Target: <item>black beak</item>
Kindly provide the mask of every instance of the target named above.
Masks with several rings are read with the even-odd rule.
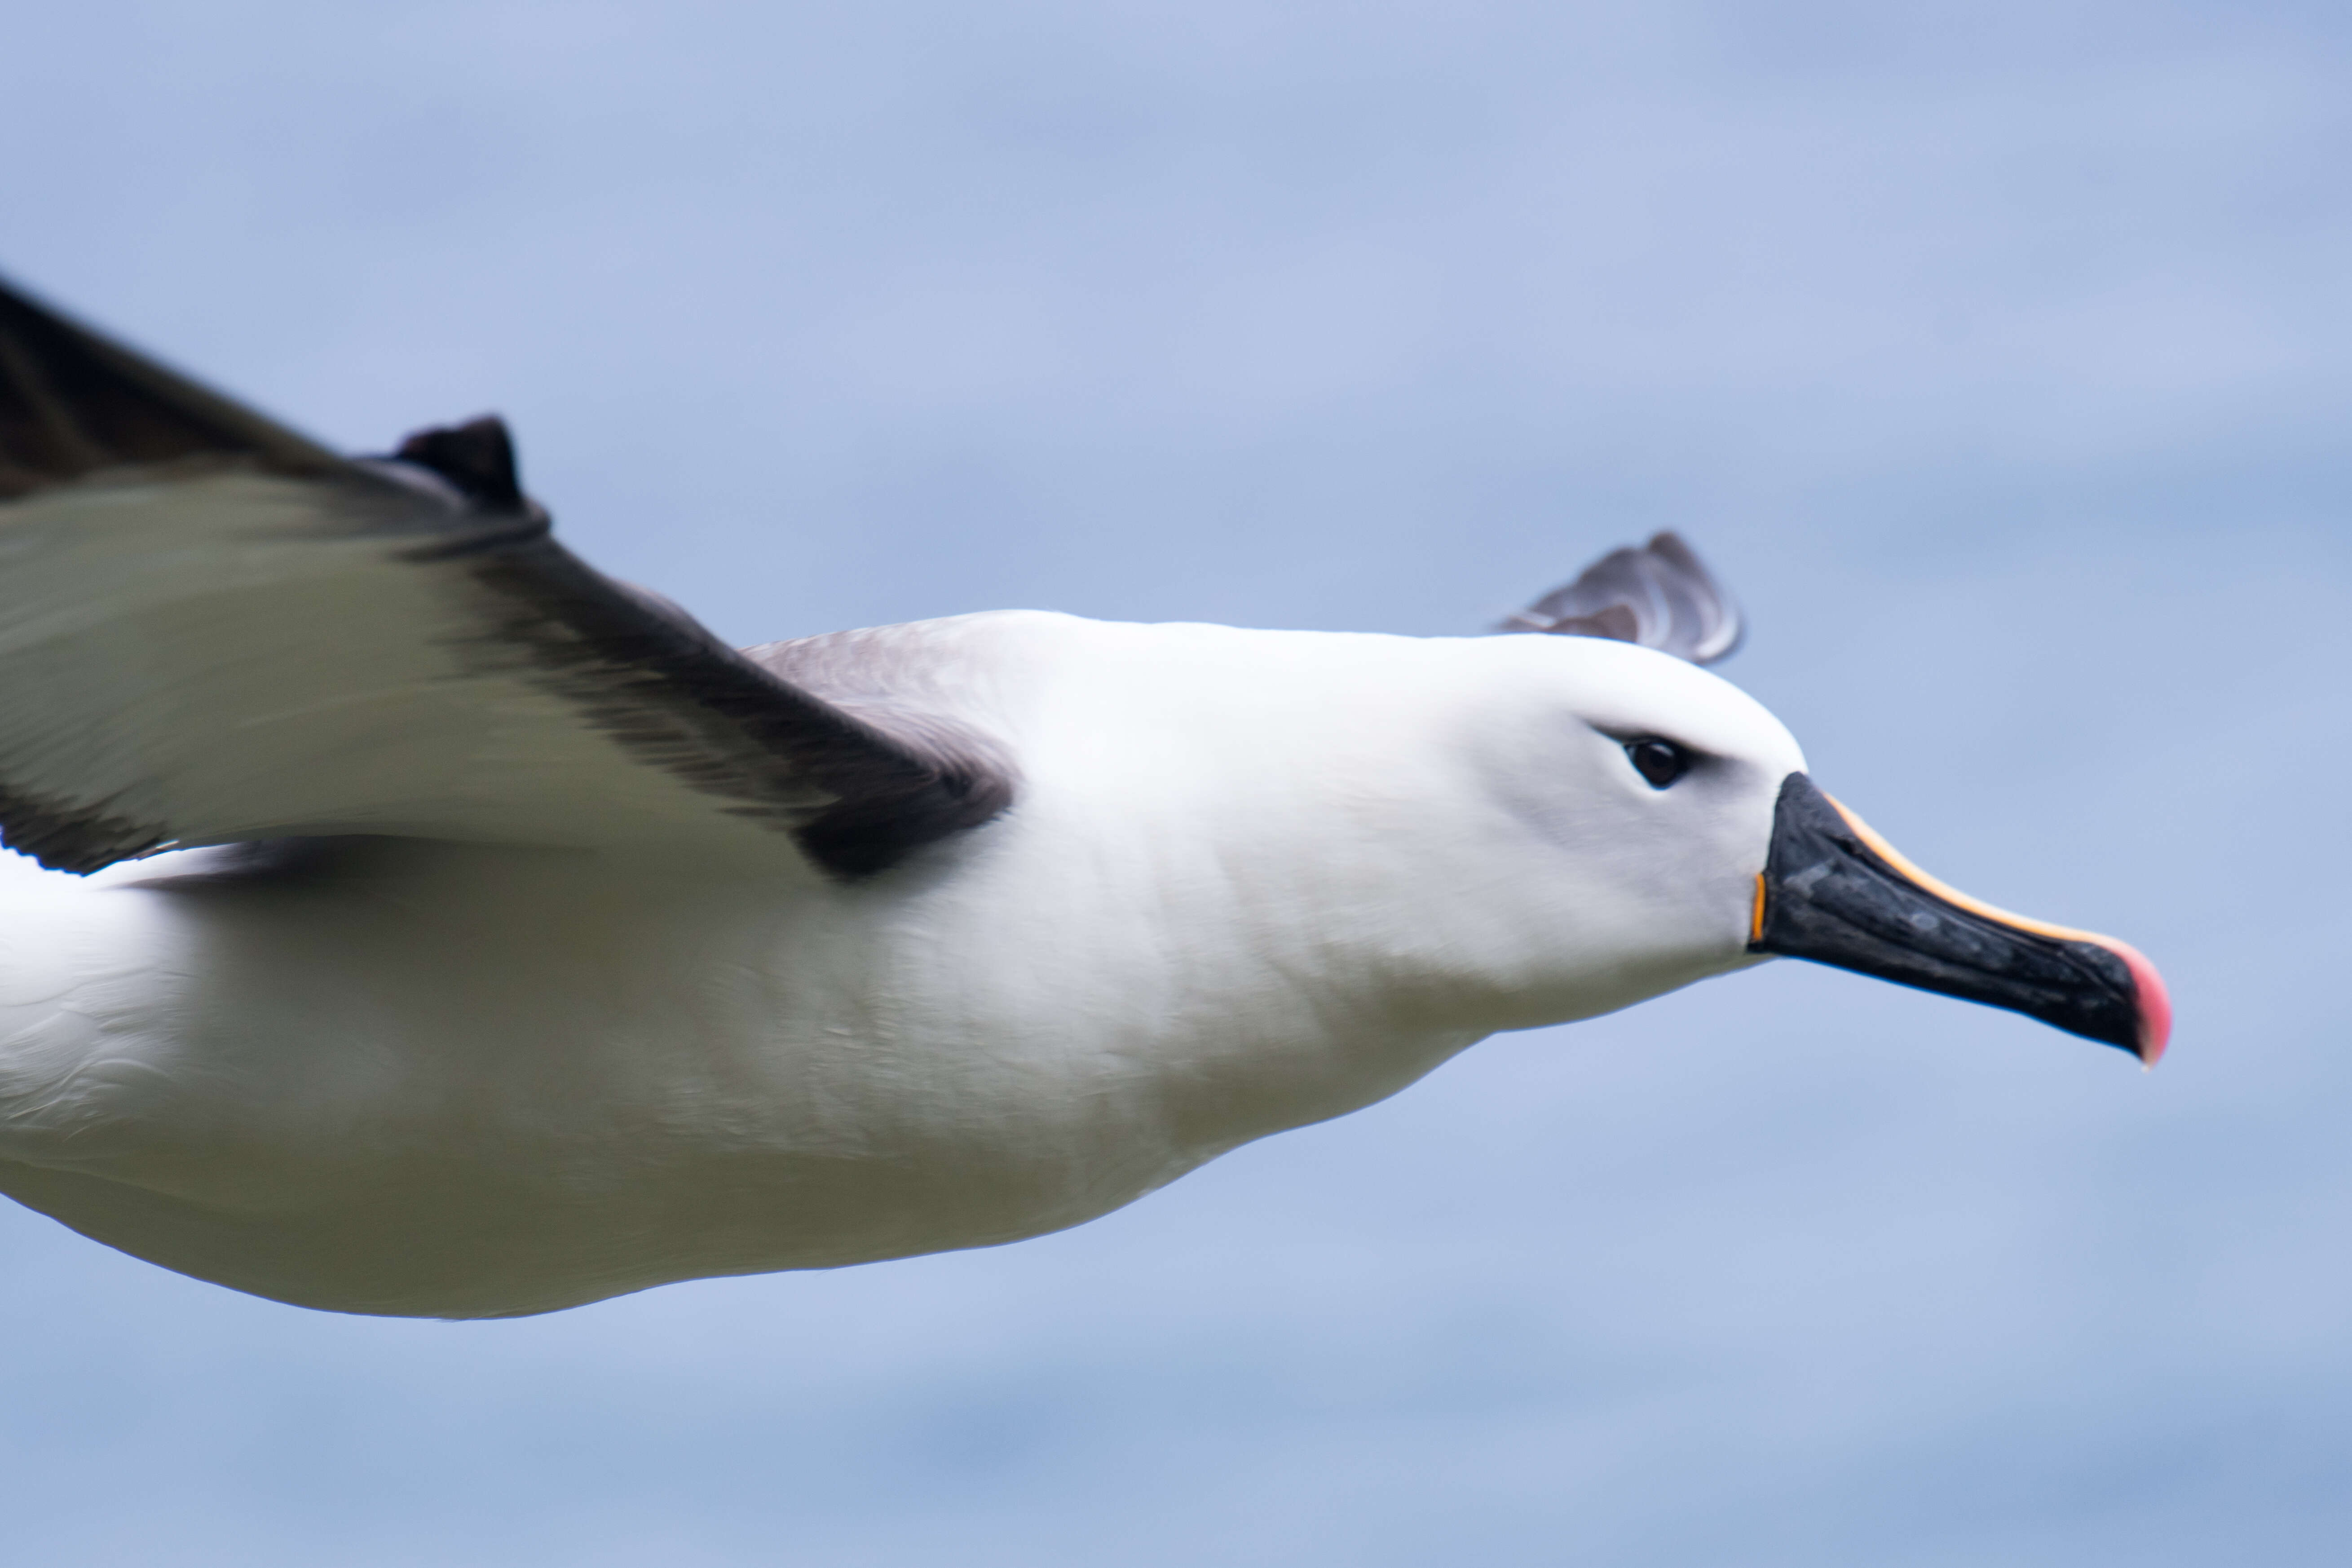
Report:
[[[2135,950],[2113,939],[2011,915],[1956,891],[1918,869],[1801,773],[1790,773],[1781,784],[1765,870],[1759,881],[1749,952],[1798,957],[2027,1015],[2066,1031],[2124,1048],[2152,1066],[2165,1049],[2170,1021],[2168,998],[2155,968]]]

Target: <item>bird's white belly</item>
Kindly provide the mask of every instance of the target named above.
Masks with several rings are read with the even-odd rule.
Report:
[[[761,907],[751,889],[633,882],[529,865],[449,884],[256,896],[232,889],[165,891],[11,875],[0,891],[0,1190],[99,1239],[184,1272],[308,1306],[450,1317],[537,1312],[688,1277],[839,1265],[1004,1241],[1074,1224],[1118,1206],[1248,1137],[1349,1107],[1283,1101],[1281,1086],[1214,1081],[1216,1060],[1278,1059],[1282,1017],[1147,1019],[1153,1037],[1120,1038],[1107,1019],[1135,1017],[1132,985],[1106,975],[1121,1005],[1091,1009],[1062,990],[1025,1016],[1002,974],[957,986],[919,939],[896,942],[845,908]],[[1388,1091],[1464,1043],[1454,1037],[1412,1047],[1361,1100]]]

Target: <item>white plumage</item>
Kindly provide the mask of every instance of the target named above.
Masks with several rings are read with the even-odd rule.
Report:
[[[931,863],[858,885],[609,847],[596,850],[383,844],[331,867],[192,879],[218,851],[121,867],[88,880],[37,872],[6,882],[0,929],[32,934],[0,954],[0,1186],[80,1230],[163,1264],[260,1293],[337,1309],[463,1316],[541,1310],[686,1277],[853,1262],[1012,1239],[1089,1219],[1249,1139],[1355,1109],[1396,1090],[1486,1033],[1593,1015],[1740,964],[1778,780],[1802,762],[1780,726],[1726,683],[1660,654],[1593,638],[1444,640],[1107,624],[1014,613],[900,629],[950,663],[971,709],[1022,758],[1021,804]],[[1668,729],[1737,762],[1702,789],[1651,790],[1612,732]]]

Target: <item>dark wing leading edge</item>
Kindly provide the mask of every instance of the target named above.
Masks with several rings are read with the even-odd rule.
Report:
[[[1011,799],[1011,772],[987,740],[938,716],[901,729],[826,702],[737,653],[675,607],[603,577],[552,541],[545,513],[520,495],[504,428],[492,420],[414,437],[395,459],[349,461],[0,287],[0,840],[54,868],[83,872],[166,847],[342,834],[579,846],[643,845],[733,854],[788,845],[836,876],[883,870],[919,846],[991,818]]]
[[[1601,637],[1641,644],[1704,666],[1727,657],[1739,646],[1745,629],[1738,607],[1692,550],[1674,532],[1656,533],[1644,546],[1620,548],[1601,558],[1571,583],[1549,593],[1527,610],[1514,615],[1496,629]]]

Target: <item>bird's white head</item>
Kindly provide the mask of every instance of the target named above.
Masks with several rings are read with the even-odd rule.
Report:
[[[1455,752],[1474,768],[1486,841],[1458,861],[1480,879],[1479,952],[1515,1026],[1589,1016],[1773,955],[1800,957],[2024,1014],[2155,1062],[2168,1043],[2170,1005],[2156,968],[2126,942],[2000,910],[1928,876],[1811,782],[1796,740],[1759,702],[1701,668],[1645,647],[1593,637],[1538,637],[1455,645],[1468,670]]]
[[[1092,836],[1047,832],[1055,846],[1086,837],[1151,858],[1150,873],[1115,879],[1188,911],[1187,931],[1221,931],[1281,972],[1347,988],[1365,1009],[1466,1033],[1532,1026],[1595,1016],[1774,955],[1797,956],[2025,1014],[2154,1060],[2168,1029],[2168,1004],[2155,969],[2124,942],[1997,910],[1926,875],[1811,783],[1802,750],[1785,726],[1751,697],[1691,662],[1636,643],[1593,636],[1429,639],[1068,623],[1087,629],[1086,657],[1056,660],[1056,686],[1084,688],[1087,700],[1063,705],[1032,783],[1094,815],[1118,805]]]
[[[1457,842],[1444,847],[1444,912],[1433,896],[1423,906],[1460,931],[1455,951],[1475,960],[1501,1013],[1496,1026],[1516,1027],[1593,1016],[1758,960],[1748,952],[1755,886],[1766,862],[1781,782],[1807,765],[1798,742],[1764,706],[1720,678],[1674,657],[1626,642],[1583,637],[1509,637],[1443,644],[1432,649],[1455,668],[1458,699],[1425,720],[1442,731],[1454,767]]]

